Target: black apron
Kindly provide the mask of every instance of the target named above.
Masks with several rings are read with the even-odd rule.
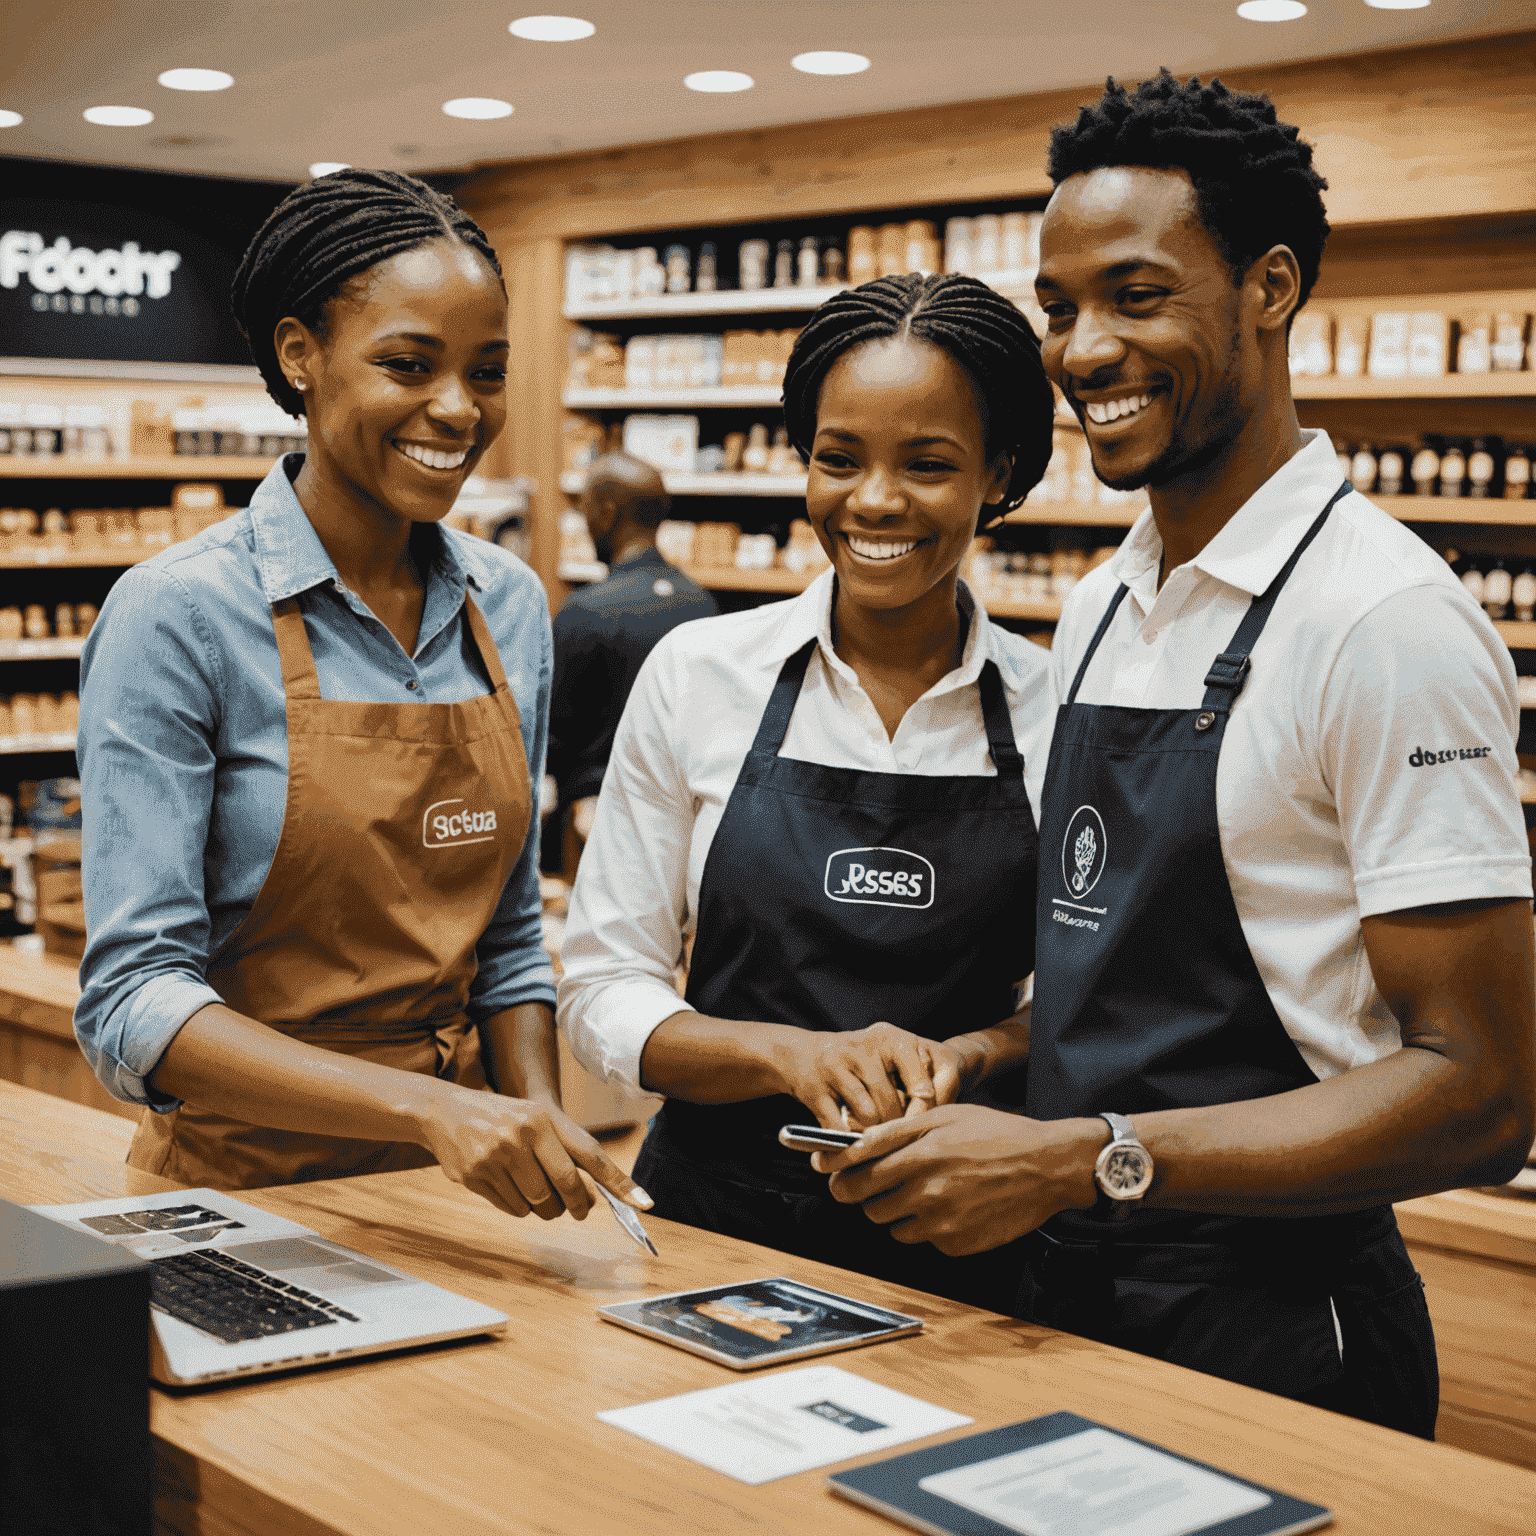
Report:
[[[785,661],[714,837],[702,877],[686,1001],[707,1015],[848,1033],[882,1020],[933,1041],[995,1025],[1015,1012],[1016,987],[1033,969],[1032,911],[1039,840],[1000,676],[988,659],[977,682],[995,776],[919,776],[836,768],[778,756],[816,643],[813,639]],[[1006,1248],[968,1258],[950,1259],[927,1244],[900,1244],[856,1206],[839,1205],[804,1154],[785,1150],[776,1139],[781,1126],[813,1118],[797,1100],[784,1095],[717,1106],[671,1099],[659,1110],[634,1174],[656,1201],[655,1214],[946,1296],[1006,1311],[1016,1287],[1020,1257]]]
[[[1250,655],[1295,565],[1349,485],[1331,498],[1266,591],[1252,600],[1228,647],[1212,664],[1199,710],[1095,706],[1075,702],[1087,668],[1128,589],[1120,586],[1094,636],[1058,715],[1043,794],[1041,837],[1048,862],[1039,882],[1036,975],[1025,1113],[1041,1120],[1219,1105],[1268,1097],[1318,1081],[1284,1029],[1246,943],[1226,873],[1217,816],[1217,764],[1227,722],[1250,669]],[[1037,1321],[1293,1398],[1432,1437],[1438,1390],[1433,1338],[1421,1290],[1389,1206],[1315,1218],[1249,1218],[1145,1208],[1118,1222],[1084,1210],[1060,1213],[1027,1239],[1018,1311]]]

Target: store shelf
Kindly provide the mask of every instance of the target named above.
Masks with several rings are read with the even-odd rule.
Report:
[[[838,293],[845,291],[846,285],[738,290],[666,295],[646,299],[578,304],[566,303],[561,310],[566,319],[579,321],[614,321],[711,315],[749,315],[811,311]]]
[[[1494,627],[1511,649],[1536,649],[1536,621],[1517,621],[1495,621]]]
[[[0,357],[0,375],[25,377],[208,385],[228,385],[260,389],[265,387],[257,367],[250,364],[181,363],[107,360],[6,357]]]
[[[1517,678],[1517,692],[1519,707],[1523,709],[1536,709],[1536,677],[1527,677],[1523,676]]]
[[[189,480],[262,479],[273,465],[276,459],[213,455],[169,455],[165,456],[91,460],[60,456],[52,459],[28,456],[0,458],[0,478],[21,479],[158,479]]]
[[[1455,498],[1371,495],[1369,499],[1400,521],[1525,526],[1536,526],[1536,500],[1509,501],[1497,498]]]
[[[56,659],[79,659],[85,643],[84,638],[49,638],[40,639],[0,640],[0,663]]]
[[[1101,506],[1096,504],[1052,503],[1043,502],[1035,504],[1027,503],[1004,516],[1003,522],[1013,524],[1079,526],[1095,526],[1129,528],[1146,509],[1145,504],[1138,503],[1126,506]]]
[[[604,388],[566,388],[562,394],[562,403],[571,408],[599,409],[616,408],[688,408],[733,407],[778,408],[781,402],[782,389],[779,384],[767,385],[698,386],[689,388],[661,389],[620,387]]]
[[[100,569],[124,569],[161,551],[136,548],[132,554],[119,556],[103,550],[71,551],[54,552],[44,548],[33,550],[0,550],[0,570],[13,569],[85,568]]]
[[[1408,377],[1396,379],[1321,377],[1292,377],[1292,396],[1299,401],[1322,400],[1492,398],[1536,396],[1536,372],[1507,372],[1469,375],[1455,374],[1430,377]]]
[[[781,476],[764,474],[730,473],[705,474],[669,471],[663,473],[664,484],[668,494],[722,497],[801,497],[805,494],[806,478],[804,474]],[[581,472],[566,471],[561,474],[559,484],[562,491],[576,496],[585,489],[585,477]]]
[[[57,733],[39,733],[24,735],[0,736],[0,755],[12,755],[43,752],[74,752],[76,740],[74,732]]]

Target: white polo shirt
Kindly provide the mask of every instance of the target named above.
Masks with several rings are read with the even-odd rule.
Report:
[[[1374,984],[1360,929],[1361,917],[1468,899],[1531,897],[1531,862],[1515,778],[1518,705],[1513,661],[1493,626],[1435,551],[1357,492],[1342,497],[1286,585],[1252,654],[1252,670],[1226,727],[1217,771],[1217,815],[1226,870],[1245,937],[1280,1019],[1309,1066],[1322,1079],[1388,1055],[1402,1045],[1398,1025]],[[1325,433],[1311,432],[1302,449],[1249,499],[1201,553],[1156,585],[1162,546],[1150,509],[1135,523],[1116,557],[1082,581],[1066,601],[1050,662],[1062,701],[1119,583],[1129,588],[1085,675],[1078,702],[1152,709],[1198,709],[1211,661],[1227,648],[1252,598],[1266,589],[1341,482],[1334,451]]]
[[[673,986],[686,935],[695,929],[704,863],[783,662],[811,638],[817,642],[780,752],[787,757],[840,768],[926,776],[994,776],[976,682],[988,658],[998,667],[1036,819],[1055,710],[1047,651],[995,625],[977,604],[960,664],[913,703],[891,739],[856,674],[833,650],[831,631],[832,574],[829,569],[796,599],[681,625],[665,635],[645,661],[621,718],[574,891],[562,947],[557,1019],[579,1062],[606,1080],[638,1087],[640,1055],[652,1029],[686,1006]]]

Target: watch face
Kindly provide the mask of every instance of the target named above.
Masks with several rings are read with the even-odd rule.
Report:
[[[1116,1144],[1105,1149],[1095,1169],[1098,1184],[1112,1200],[1137,1200],[1146,1193],[1152,1178],[1152,1163],[1149,1154],[1139,1145]]]

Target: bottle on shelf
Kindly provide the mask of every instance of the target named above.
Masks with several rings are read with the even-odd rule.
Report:
[[[877,239],[877,276],[882,278],[907,272],[907,249],[904,226],[894,223],[889,223],[879,227]]]
[[[1364,494],[1370,494],[1375,487],[1377,477],[1378,461],[1374,447],[1369,444],[1361,444],[1353,451],[1348,472],[1349,479],[1356,490]]]
[[[1395,445],[1382,449],[1378,459],[1377,494],[1384,496],[1398,496],[1404,493],[1406,465],[1409,457],[1408,450],[1400,445]]]
[[[743,471],[751,473],[764,473],[768,470],[769,450],[768,428],[766,424],[759,422],[751,426],[741,458],[741,467]]]
[[[845,260],[843,251],[835,245],[829,245],[821,255],[822,282],[829,287],[843,283],[846,278]]]
[[[968,275],[973,269],[973,224],[971,219],[964,217],[953,217],[946,222],[944,263],[946,272]]]
[[[815,236],[804,236],[800,242],[797,260],[797,285],[803,287],[816,287],[820,279],[820,266],[818,242]]]
[[[1483,579],[1483,606],[1491,619],[1504,620],[1512,599],[1513,580],[1502,559],[1496,559],[1491,569],[1486,572]]]
[[[1414,486],[1415,495],[1432,496],[1437,492],[1441,469],[1440,440],[1426,436],[1411,460],[1410,473]]]
[[[1536,609],[1536,576],[1529,565],[1524,565],[1515,577],[1512,584],[1511,597],[1515,612],[1516,619],[1522,622],[1530,622]]]
[[[875,229],[869,226],[854,226],[849,230],[847,248],[847,279],[851,286],[859,286],[875,279],[879,276]]]
[[[1335,440],[1334,445],[1336,457],[1341,474],[1347,479],[1351,479],[1352,461],[1358,445],[1350,444],[1342,446]]]
[[[666,292],[666,272],[660,261],[656,247],[645,246],[637,249],[636,254],[634,294],[640,299],[652,299],[660,296]]]
[[[787,239],[778,240],[774,262],[773,285],[775,289],[795,287],[795,249],[793,240]]]
[[[664,255],[666,286],[667,294],[687,294],[691,289],[691,257],[687,247],[680,244],[672,244],[667,247]]]
[[[1531,446],[1523,444],[1516,444],[1509,447],[1505,460],[1504,472],[1503,498],[1511,500],[1528,499],[1531,495]]]
[[[700,247],[695,283],[695,290],[701,293],[717,291],[717,255],[716,246],[711,242],[703,242]]]
[[[1470,557],[1462,563],[1462,568],[1458,574],[1463,585],[1476,602],[1480,604],[1484,601],[1485,579],[1476,557]]]
[[[738,250],[738,284],[741,291],[760,291],[768,286],[769,245],[766,239],[752,238],[740,243]]]
[[[1497,472],[1497,460],[1492,449],[1497,445],[1495,440],[1480,437],[1473,440],[1467,460],[1467,493],[1469,497],[1478,499],[1491,497]]]
[[[1448,442],[1440,458],[1439,475],[1439,495],[1444,498],[1459,498],[1464,494],[1467,466],[1465,453],[1460,442],[1453,440]]]

